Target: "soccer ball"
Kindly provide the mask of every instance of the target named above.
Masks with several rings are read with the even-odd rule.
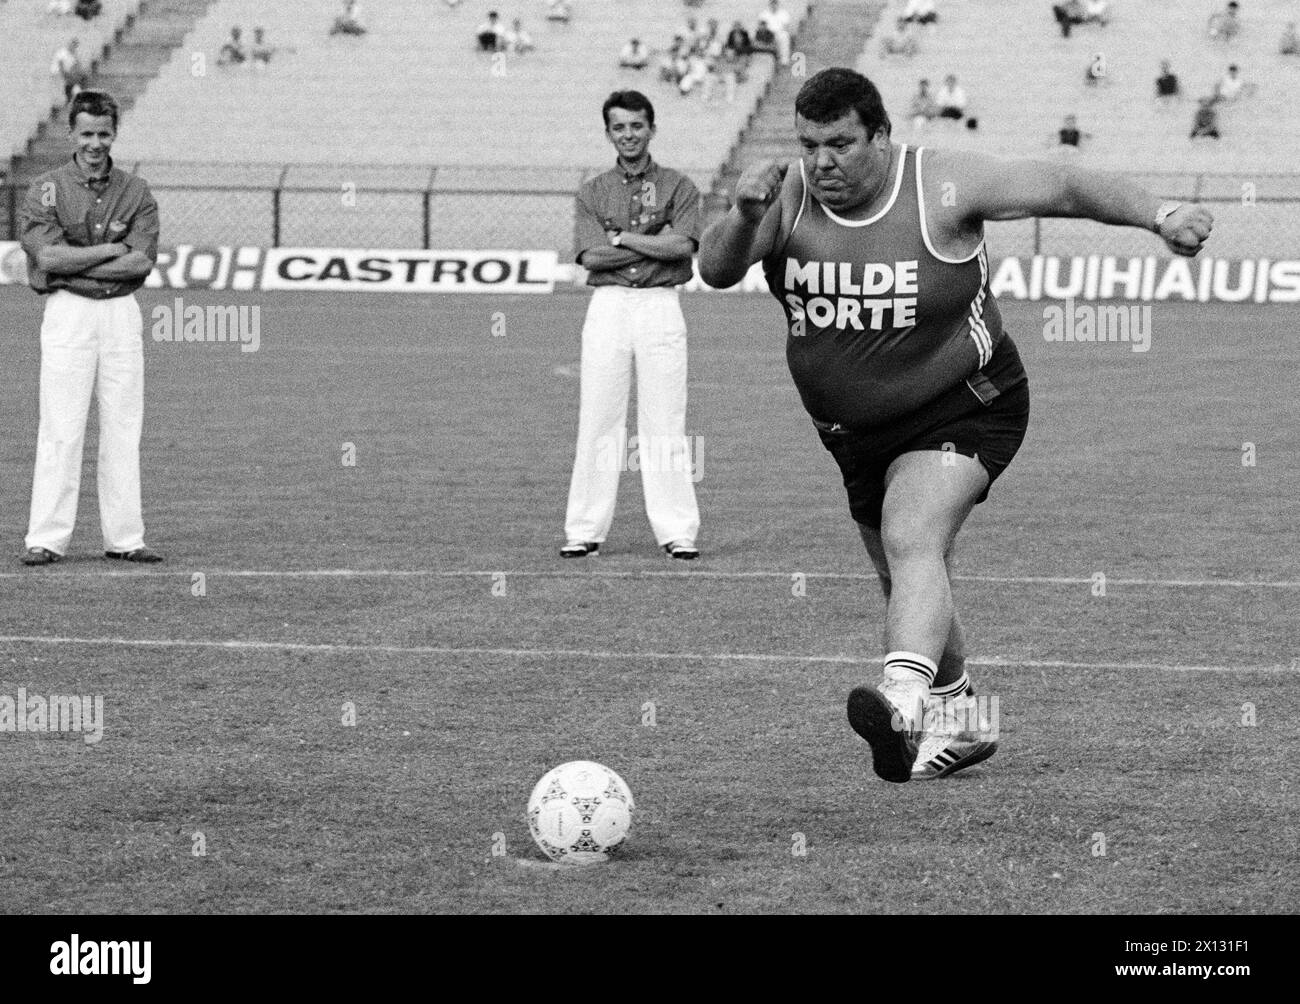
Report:
[[[634,806],[631,792],[619,775],[601,764],[588,761],[573,761],[561,765],[546,773],[535,786],[528,803],[528,821],[532,835],[543,852],[553,860],[568,864],[589,864],[606,861],[628,836]]]

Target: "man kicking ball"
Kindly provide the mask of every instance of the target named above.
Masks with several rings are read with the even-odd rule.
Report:
[[[1177,255],[1195,256],[1212,229],[1212,215],[1201,206],[1164,202],[1120,177],[1069,166],[911,148],[891,141],[891,124],[876,86],[857,72],[836,67],[817,74],[802,87],[795,102],[795,129],[803,152],[797,164],[754,164],[737,181],[734,208],[702,236],[698,266],[711,286],[732,287],[758,261],[787,318],[787,361],[806,409],[843,474],[851,510],[887,598],[885,667],[880,684],[855,688],[847,700],[850,724],[871,746],[875,773],[891,782],[942,777],[987,759],[996,749],[995,737],[978,728],[922,730],[973,694],[966,670],[963,628],[954,608],[949,565],[955,536],[970,512],[1013,458],[1023,440],[1029,413],[1028,381],[1015,346],[1005,333],[990,285],[983,221],[1043,217],[1075,217],[1154,230]]]

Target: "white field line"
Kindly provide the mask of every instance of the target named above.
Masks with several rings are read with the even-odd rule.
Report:
[[[874,573],[792,571],[715,571],[686,568],[679,570],[512,570],[362,569],[208,569],[198,566],[186,569],[58,570],[48,569],[0,572],[0,579],[55,579],[189,577],[196,571],[202,571],[206,577],[294,579],[329,578],[469,578],[502,575],[520,578],[560,578],[578,580],[585,578],[634,579],[640,578],[773,579],[788,581],[797,574],[811,580],[877,581]],[[1300,589],[1300,580],[1174,579],[1106,577],[1106,587],[1121,586],[1176,588]],[[954,575],[954,581],[999,584],[1092,586],[1092,577]]]
[[[704,662],[811,663],[866,665],[883,663],[881,658],[846,655],[811,655],[721,652],[622,652],[610,650],[434,646],[405,646],[381,644],[310,643],[243,640],[163,639],[108,637],[75,637],[28,635],[1,635],[0,645],[60,645],[208,649],[231,651],[262,651],[303,652],[326,654],[360,654],[365,653],[562,659],[686,661]],[[1240,673],[1300,673],[1300,663],[1257,666],[1189,665],[1134,662],[1082,662],[1058,660],[1028,660],[997,657],[967,659],[969,665],[1017,669],[1060,669]]]

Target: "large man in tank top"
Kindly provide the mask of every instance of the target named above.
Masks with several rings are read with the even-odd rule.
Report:
[[[1028,380],[990,290],[983,221],[1043,217],[1076,217],[1154,230],[1177,255],[1195,255],[1212,229],[1211,214],[1201,206],[1166,203],[1119,177],[1069,166],[911,148],[892,142],[890,123],[875,85],[858,73],[837,67],[807,80],[795,102],[795,128],[803,153],[798,163],[759,163],[744,171],[736,186],[734,208],[702,235],[699,262],[702,278],[713,287],[733,286],[758,261],[787,318],[787,363],[823,443],[841,467],[850,507],[887,598],[885,667],[880,684],[855,688],[847,699],[850,724],[870,744],[876,774],[892,782],[942,777],[989,758],[997,737],[972,715],[962,626],[953,605],[949,565],[956,532],[1019,448],[1028,422]]]

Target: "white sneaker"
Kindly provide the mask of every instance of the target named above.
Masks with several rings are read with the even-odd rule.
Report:
[[[987,760],[997,751],[996,733],[972,696],[946,699],[932,698],[927,702],[922,726],[924,735],[920,742],[917,758],[911,769],[911,778],[917,780],[932,780],[942,778]]]

